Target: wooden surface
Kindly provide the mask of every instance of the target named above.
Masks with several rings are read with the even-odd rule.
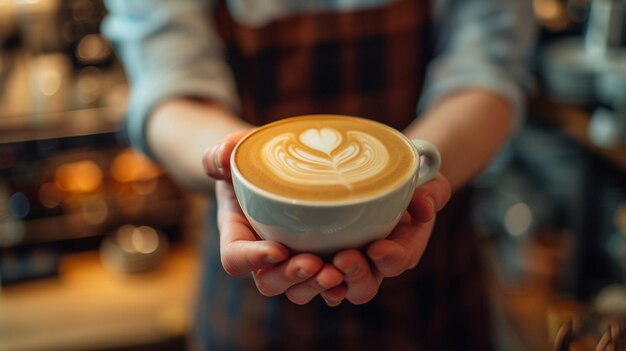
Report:
[[[189,328],[198,272],[197,255],[191,248],[172,249],[160,266],[149,272],[133,275],[125,275],[103,268],[97,252],[73,254],[61,263],[61,277],[6,287],[0,292],[0,351],[31,350],[82,350],[110,348],[155,343],[185,334]]]

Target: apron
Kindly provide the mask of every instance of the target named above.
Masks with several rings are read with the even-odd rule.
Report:
[[[199,300],[194,347],[201,350],[359,350],[491,350],[487,301],[477,238],[468,217],[469,198],[466,191],[456,195],[440,215],[426,252],[418,267],[397,277],[385,279],[377,296],[367,304],[355,306],[346,301],[336,308],[329,308],[319,296],[304,306],[295,305],[283,296],[267,298],[259,293],[250,277],[230,277],[223,271],[219,257],[219,240],[213,211],[211,234],[205,246],[205,268]],[[430,48],[430,5],[428,0],[399,0],[384,6],[346,12],[325,12],[301,14],[274,21],[261,28],[246,27],[232,19],[224,2],[220,0],[211,13],[219,35],[224,41],[228,60],[235,77],[242,104],[241,117],[254,124],[260,125],[285,117],[306,114],[346,114],[374,119],[401,130],[414,119]]]
[[[223,2],[215,9],[215,20],[218,32],[226,44],[227,58],[234,73],[242,103],[242,117],[254,124],[262,124],[286,117],[312,113],[346,114],[374,119],[400,129],[414,119],[429,47],[428,43],[430,14],[428,1],[400,0],[386,7],[348,12],[326,12],[298,15],[275,21],[261,28],[252,28],[241,25],[233,20]]]

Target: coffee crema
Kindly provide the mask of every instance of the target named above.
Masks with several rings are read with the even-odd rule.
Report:
[[[234,160],[239,171],[248,181],[263,190],[276,195],[292,199],[310,201],[347,201],[370,197],[390,191],[406,181],[409,176],[413,174],[417,161],[415,157],[412,144],[399,132],[392,128],[377,122],[353,117],[330,115],[310,115],[281,120],[259,128],[244,138],[239,144],[235,152]]]

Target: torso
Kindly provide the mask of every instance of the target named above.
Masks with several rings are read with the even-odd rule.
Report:
[[[376,298],[364,305],[356,306],[346,302],[335,308],[330,308],[319,298],[304,306],[295,305],[282,296],[269,298],[260,295],[250,277],[236,278],[227,275],[221,267],[218,248],[219,242],[214,216],[211,239],[206,248],[206,269],[198,305],[197,341],[200,349],[265,350],[490,350],[487,310],[477,245],[467,215],[467,196],[457,196],[441,214],[427,250],[418,267],[397,277],[385,280]],[[398,0],[382,6],[343,12],[320,11],[281,18],[262,25],[248,25],[235,20],[222,0],[211,15],[226,46],[229,62],[235,74],[242,103],[242,118],[259,125],[285,117],[313,113],[345,114],[371,118],[401,130],[414,119],[425,67],[430,55],[429,36],[431,13],[429,0]]]

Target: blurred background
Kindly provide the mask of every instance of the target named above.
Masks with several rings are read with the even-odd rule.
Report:
[[[178,187],[157,166],[122,145],[119,125],[125,110],[128,88],[124,73],[109,44],[99,35],[99,25],[106,12],[100,0],[0,0],[0,350],[183,350],[192,319],[198,271],[196,245],[206,201]],[[533,63],[538,83],[537,93],[530,99],[526,126],[475,184],[478,195],[472,212],[481,232],[485,258],[491,273],[496,335],[504,350],[626,350],[626,113],[626,0],[532,0],[541,31]]]
[[[101,0],[0,0],[0,350],[65,350],[182,349],[188,327],[196,278],[195,252],[190,247],[195,226],[193,211],[198,211],[199,205],[189,206],[195,200],[176,186],[160,169],[146,159],[124,147],[120,141],[120,122],[124,114],[128,90],[123,70],[108,44],[99,33],[100,22],[106,13]]]

